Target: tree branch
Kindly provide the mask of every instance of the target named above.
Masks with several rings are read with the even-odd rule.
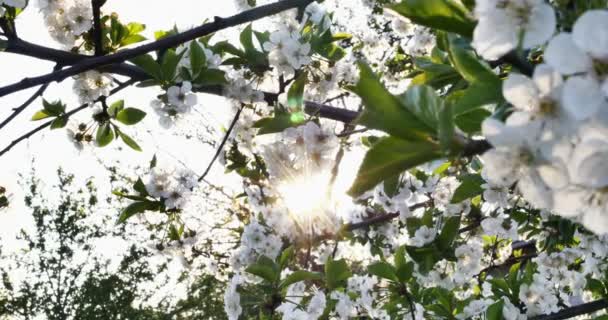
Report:
[[[93,37],[95,48],[95,56],[104,56],[103,43],[103,38],[102,40],[103,33],[101,21],[101,7],[106,0],[91,0],[93,17]]]
[[[53,119],[37,127],[16,139],[12,141],[9,145],[0,151],[0,157],[9,151],[19,143],[24,140],[29,138],[38,132],[51,125]],[[129,80],[110,91],[109,96],[113,95],[137,82],[138,81],[133,80]],[[66,116],[69,117],[87,108],[90,104],[84,104],[66,113]],[[94,102],[98,102],[107,97],[103,95]]]
[[[57,81],[59,82],[67,78],[93,69],[112,64],[120,63],[152,51],[174,47],[186,42],[191,41],[218,31],[245,23],[250,22],[285,11],[290,9],[304,7],[315,0],[283,0],[274,3],[257,7],[243,12],[227,18],[216,17],[214,21],[181,33],[163,38],[154,42],[131,49],[124,50],[114,54],[87,59],[77,63],[70,67],[59,71],[36,77],[30,78],[26,78],[16,83],[0,88],[0,97],[25,89],[50,82]]]
[[[556,313],[551,314],[547,315],[542,315],[530,318],[530,320],[557,320],[566,319],[581,315],[595,312],[603,309],[608,308],[608,300],[602,299],[582,304],[564,309]]]
[[[390,213],[374,216],[357,223],[346,224],[345,229],[348,231],[369,227],[369,226],[382,223],[387,222],[391,220],[400,216],[399,211],[394,213]],[[409,209],[411,211],[421,208],[428,204],[425,202],[419,203],[411,206]]]
[[[241,113],[243,109],[243,106],[241,105],[234,117],[220,144],[217,149],[215,154],[211,161],[208,165],[204,173],[200,176],[198,180],[199,182],[203,180],[207,175],[215,162],[221,153],[233,130],[240,117]]]
[[[8,116],[5,120],[0,123],[0,130],[4,127],[9,123],[18,115],[24,110],[39,97],[43,94],[46,89],[48,88],[49,84],[44,84],[46,85],[41,86],[34,94],[21,105],[19,107],[15,108],[12,114]]]

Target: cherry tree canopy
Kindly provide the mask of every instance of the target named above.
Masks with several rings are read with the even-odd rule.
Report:
[[[0,122],[0,131],[23,116],[39,124],[0,147],[0,158],[34,135],[62,130],[80,153],[98,155],[99,165],[113,176],[106,195],[117,203],[115,218],[120,227],[145,236],[158,253],[180,256],[188,277],[203,274],[217,278],[224,284],[224,316],[231,319],[526,319],[607,318],[608,294],[608,13],[606,0],[280,0],[234,0],[239,13],[212,18],[188,29],[147,30],[145,21],[127,21],[117,12],[105,12],[106,0],[0,0],[0,56],[14,54],[55,63],[55,67],[0,86],[0,98],[29,89],[33,94],[16,107]],[[143,142],[147,129],[170,137],[171,143],[192,139],[214,150],[206,162],[199,161],[196,168],[183,164],[193,151],[184,147],[175,155],[152,149],[154,156],[134,165],[122,161],[152,145]],[[29,10],[41,11],[53,45],[29,42],[20,37],[20,14]],[[71,84],[78,106],[46,94],[49,86]],[[219,112],[231,118],[221,128],[208,118],[213,109],[212,95],[230,102]],[[1,187],[0,208],[12,207],[11,188]],[[124,99],[126,89],[142,90],[136,99]],[[182,10],[205,10],[203,5]]]

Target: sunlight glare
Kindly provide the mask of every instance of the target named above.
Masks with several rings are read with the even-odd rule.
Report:
[[[314,174],[309,176],[301,176],[280,185],[278,189],[286,206],[290,212],[298,222],[303,222],[325,212],[326,206],[329,202],[328,185],[329,182],[327,177],[319,174]]]

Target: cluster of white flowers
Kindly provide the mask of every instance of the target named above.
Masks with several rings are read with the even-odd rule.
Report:
[[[6,8],[1,5],[4,5],[17,8],[24,8],[26,5],[26,0],[0,0],[0,17],[4,16],[6,12]]]
[[[44,14],[46,25],[52,37],[67,48],[73,47],[79,37],[92,28],[93,24],[92,10],[90,1],[82,0],[38,0],[38,5]]]
[[[500,187],[509,187],[516,183],[519,190],[527,201],[539,208],[551,210],[563,216],[577,218],[587,227],[597,233],[608,233],[608,194],[605,190],[608,185],[608,167],[604,159],[608,152],[608,105],[604,82],[606,76],[604,59],[608,56],[608,48],[605,44],[603,27],[607,23],[608,11],[592,10],[582,15],[574,25],[572,33],[560,33],[550,41],[545,54],[546,63],[536,67],[532,79],[513,72],[503,84],[503,96],[515,107],[515,112],[508,117],[505,124],[491,117],[483,123],[483,133],[495,148],[483,155],[484,165],[484,175],[491,184]]]
[[[163,201],[167,209],[181,209],[186,205],[193,190],[198,184],[197,178],[194,172],[188,169],[175,170],[170,168],[160,167],[156,167],[151,170],[145,186],[147,191],[152,197],[159,198]]]
[[[283,242],[280,237],[274,234],[267,228],[262,225],[257,221],[253,220],[247,225],[245,227],[241,236],[240,245],[231,258],[231,264],[233,268],[237,270],[254,262],[259,256],[265,256],[273,259],[277,257],[280,252]]]
[[[293,24],[290,28],[280,29],[270,34],[269,41],[263,44],[263,48],[268,54],[270,65],[275,68],[278,73],[287,77],[293,76],[296,70],[311,63],[312,59],[311,44],[303,40],[300,33],[301,26]]]
[[[154,110],[159,116],[159,122],[162,127],[166,128],[170,128],[186,114],[190,113],[193,107],[197,105],[198,99],[196,94],[192,92],[192,83],[185,81],[180,85],[171,86],[167,91],[164,100],[156,99],[151,102],[151,105]]]
[[[387,312],[375,303],[378,296],[378,292],[375,288],[379,280],[374,276],[361,276],[355,275],[348,279],[347,292],[335,291],[331,292],[330,297],[337,301],[334,312],[339,319],[350,319],[354,316],[358,315],[360,310],[374,319],[389,319]]]
[[[228,98],[244,103],[253,103],[260,102],[264,101],[264,92],[253,89],[251,83],[245,79],[241,77],[237,77],[227,85],[226,85],[224,89],[224,95]]]
[[[215,53],[210,49],[206,47],[202,42],[196,42],[201,48],[205,56],[205,68],[210,69],[218,69],[222,62],[221,56]],[[178,70],[181,66],[191,70],[191,61],[190,56],[191,54],[189,50],[191,43],[186,43],[177,47],[176,51],[179,52],[185,51],[178,65]]]
[[[474,31],[472,45],[483,58],[490,60],[495,60],[516,49],[521,42],[522,48],[529,49],[544,44],[554,34],[556,27],[556,15],[552,6],[548,4],[543,0],[481,0],[476,2],[475,13],[478,22]]]
[[[81,104],[90,104],[102,96],[106,96],[109,95],[112,80],[108,74],[103,73],[93,70],[76,75],[74,78],[73,90],[77,95]]]
[[[301,305],[306,294],[306,288],[304,282],[299,282],[289,286],[287,290],[287,296],[289,301],[282,303],[276,310],[282,314],[282,320],[316,320],[323,314],[326,304],[326,295],[321,291],[317,291],[310,300],[305,310],[300,309],[298,305]]]

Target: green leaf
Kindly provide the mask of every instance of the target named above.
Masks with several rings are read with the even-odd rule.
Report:
[[[263,46],[263,44],[270,41],[270,32],[267,31],[263,32],[253,31],[254,34],[258,41],[261,46]]]
[[[438,127],[439,117],[439,113],[443,108],[443,100],[437,95],[435,90],[429,86],[417,85],[418,86],[413,86],[407,89],[407,91],[400,95],[399,99],[404,106],[418,119],[423,122],[428,127],[436,130]]]
[[[206,65],[206,56],[202,48],[197,41],[192,41],[190,45],[190,62],[193,75],[197,75]]]
[[[460,216],[449,216],[445,221],[443,228],[440,233],[437,237],[435,241],[439,249],[444,253],[450,249],[454,240],[459,234],[460,223],[461,219]]]
[[[474,52],[466,49],[460,44],[458,40],[463,40],[454,37],[450,37],[449,55],[455,68],[462,76],[466,80],[470,83],[485,82],[500,82],[499,77],[494,72],[475,56]]]
[[[494,304],[490,305],[486,311],[486,319],[489,320],[500,320],[504,319],[503,316],[503,309],[504,301],[501,299],[494,303]]]
[[[414,77],[411,82],[412,85],[428,85],[436,89],[439,89],[456,82],[462,78],[456,70],[449,65],[445,64],[437,64],[432,62],[427,58],[415,58],[414,61],[416,69],[423,72]]]
[[[308,79],[308,72],[302,72],[291,85],[288,91],[288,96],[287,103],[290,110],[294,111],[298,110],[302,110],[302,108],[304,101],[303,96],[304,98],[304,91],[307,79]]]
[[[441,148],[444,152],[449,154],[454,151],[459,145],[455,143],[454,138],[454,134],[455,130],[454,125],[454,121],[452,105],[448,103],[443,103],[441,109],[439,112],[438,135],[440,143]]]
[[[164,53],[161,66],[162,80],[167,82],[172,83],[177,73],[177,67],[182,57],[185,52],[185,49],[181,54],[177,54],[174,49],[169,49]]]
[[[436,29],[457,33],[469,37],[472,35],[475,24],[472,18],[472,14],[463,6],[456,1],[452,0],[403,0],[399,3],[388,6],[388,8],[409,19],[414,23]]]
[[[398,281],[395,268],[391,265],[389,263],[383,262],[377,262],[368,266],[368,272],[373,275],[375,275],[381,278],[387,279],[393,281]]]
[[[227,53],[231,54],[235,56],[244,58],[245,57],[245,53],[241,50],[237,48],[233,45],[227,41],[222,41],[215,43],[212,48],[212,51],[220,53]]]
[[[294,283],[300,282],[301,281],[314,280],[318,280],[322,279],[322,275],[318,273],[301,270],[293,272],[289,275],[280,283],[279,287],[281,288],[285,288]]]
[[[124,143],[131,148],[136,151],[142,151],[141,147],[129,136],[123,132],[119,130],[120,131],[117,131],[119,136]]]
[[[406,264],[405,251],[405,246],[401,246],[397,248],[394,254],[394,258],[395,266],[397,269],[405,265]]]
[[[400,177],[399,175],[395,175],[383,181],[383,188],[384,192],[387,196],[392,198],[396,195],[399,190],[400,184]]]
[[[365,156],[362,164],[359,170],[355,181],[348,192],[351,196],[356,197],[371,189],[382,181],[418,165],[422,164],[440,157],[441,155],[436,144],[429,142],[414,142],[392,137],[387,137],[382,139],[371,147]]]
[[[194,84],[195,83],[201,86],[223,85],[228,83],[225,76],[225,71],[218,69],[203,69],[194,80]]]
[[[418,265],[418,269],[421,273],[426,274],[431,270],[436,263],[442,259],[441,254],[435,246],[417,247],[410,246],[406,246],[406,250],[409,255]]]
[[[132,22],[127,24],[127,28],[130,34],[137,34],[145,30],[146,28],[145,24],[143,24],[135,22]]]
[[[145,212],[150,207],[149,202],[145,201],[137,201],[139,202],[134,202],[132,203],[124,209],[122,211],[119,217],[117,222],[118,224],[123,223],[131,217],[137,214]]]
[[[358,123],[372,129],[377,129],[407,140],[424,140],[428,138],[429,134],[435,134],[435,129],[430,127],[420,120],[406,108],[402,105],[399,99],[388,92],[368,66],[359,62],[360,76],[359,81],[351,90],[359,96],[360,96],[365,106],[363,111],[357,120]]]
[[[484,179],[478,174],[469,174],[464,176],[460,179],[461,183],[452,196],[451,203],[458,203],[470,198],[472,198],[483,193],[484,189],[480,186],[485,183]]]
[[[146,188],[145,185],[141,179],[142,178],[138,178],[138,180],[134,183],[133,188],[136,191],[142,196],[148,196],[148,193]]]
[[[148,74],[158,81],[162,80],[161,66],[158,64],[152,56],[148,54],[144,54],[134,58],[130,60],[130,61],[144,70]]]
[[[138,34],[134,34],[123,38],[120,42],[120,46],[126,46],[132,44],[141,42],[146,40],[147,38],[142,35]]]
[[[294,257],[295,253],[295,249],[293,245],[287,248],[282,252],[280,257],[279,260],[279,265],[281,269],[284,269],[288,264],[290,260]]]
[[[56,129],[63,128],[67,125],[68,121],[68,117],[65,115],[58,117],[51,122],[50,127],[51,130]]]
[[[47,113],[49,112],[45,110],[41,110],[39,111],[38,111],[32,116],[31,121],[36,121],[51,117],[55,116],[54,115]]]
[[[455,103],[453,109],[456,116],[466,113],[486,105],[499,102],[503,100],[502,91],[502,86],[500,82],[486,82],[482,83],[475,83],[471,85],[466,89],[464,91],[462,95]]]
[[[273,283],[278,280],[280,273],[278,266],[270,259],[264,256],[260,256],[257,261],[257,262],[247,267],[245,271],[252,274],[257,276],[271,283]]]
[[[335,41],[340,41],[350,39],[352,38],[352,35],[347,33],[341,32],[339,32],[332,35],[332,40]]]
[[[123,193],[117,190],[115,190],[111,193],[119,197],[128,199],[136,201],[147,201],[146,197],[144,197],[136,195],[131,195]]]
[[[412,262],[408,262],[396,267],[396,274],[400,282],[408,282],[412,277],[414,270],[414,265]],[[405,251],[405,246],[402,246],[404,253]]]
[[[344,284],[344,283],[352,274],[348,267],[348,265],[343,259],[337,260],[333,260],[329,257],[324,267],[325,271],[325,279],[328,289],[332,290]]]
[[[316,53],[317,53],[331,61],[338,61],[342,59],[346,54],[346,51],[341,47],[335,44],[331,43],[332,44],[327,44],[322,46],[316,50],[315,49]]]
[[[43,107],[46,112],[47,113],[53,116],[58,116],[64,113],[65,111],[66,106],[60,101],[48,102],[47,100],[43,99]]]
[[[286,129],[291,127],[295,127],[300,125],[306,122],[306,116],[303,111],[298,112],[290,113],[277,109],[273,118],[264,118],[259,120],[254,123],[253,127],[259,128],[257,135],[267,134],[281,132]]]
[[[248,55],[252,52],[256,51],[253,43],[252,34],[253,36],[252,28],[252,24],[248,24],[241,33],[240,36],[240,41],[244,48],[247,55]]]
[[[99,147],[103,147],[109,145],[107,144],[111,143],[114,138],[115,137],[112,129],[109,123],[103,123],[98,127],[96,135],[96,141]]]
[[[156,167],[157,163],[157,159],[156,154],[154,154],[150,162],[149,168],[152,169]]]
[[[136,108],[126,108],[121,110],[120,110],[116,116],[116,119],[120,122],[126,125],[132,125],[136,124],[142,120],[146,115],[146,112],[143,111]]]
[[[183,223],[179,228],[174,225],[176,224],[171,224],[169,228],[169,232],[168,236],[169,240],[171,240],[175,241],[180,240],[183,233],[184,227]]]
[[[482,108],[478,108],[470,112],[458,115],[454,120],[455,123],[458,128],[467,133],[470,134],[476,133],[481,131],[481,125],[485,119],[492,115],[491,112]]]
[[[107,111],[110,116],[114,118],[115,118],[120,111],[124,109],[124,100],[118,100],[110,105]]]

